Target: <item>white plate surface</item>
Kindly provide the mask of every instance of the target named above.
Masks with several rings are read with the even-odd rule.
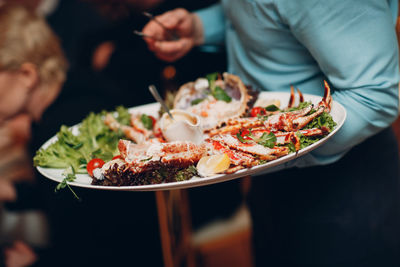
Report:
[[[337,132],[342,126],[346,118],[346,110],[342,105],[335,101],[333,101],[332,108],[330,113],[337,125],[336,127],[329,135],[315,143],[305,148],[300,150],[296,153],[292,153],[267,163],[250,168],[244,169],[232,174],[222,174],[204,178],[194,177],[189,180],[183,181],[150,185],[132,186],[105,186],[91,185],[92,179],[86,174],[77,174],[75,182],[68,183],[71,185],[86,188],[103,190],[126,191],[149,191],[168,190],[179,189],[202,186],[226,181],[250,175],[253,175],[261,173],[267,169],[284,163],[308,153],[323,144]],[[37,167],[38,171],[44,176],[52,180],[59,182],[63,180],[63,169],[57,169]],[[290,93],[274,92],[261,92],[258,98],[277,99],[282,103],[281,106],[285,106],[289,99]],[[151,115],[156,116],[159,109],[159,103],[154,103],[136,107],[130,109],[131,112],[138,111]],[[318,104],[322,97],[312,95],[304,94],[305,101],[310,101],[314,104]],[[56,141],[55,135],[42,146],[44,148]]]

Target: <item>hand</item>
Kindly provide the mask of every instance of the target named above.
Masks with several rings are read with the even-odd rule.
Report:
[[[38,260],[38,258],[34,251],[27,245],[21,241],[15,241],[12,247],[6,249],[4,253],[5,257],[5,266],[8,267],[23,267],[30,266]]]
[[[115,44],[111,41],[107,41],[102,43],[95,49],[95,50],[93,54],[92,61],[92,66],[95,71],[102,71],[108,64],[112,55],[115,50]]]
[[[186,10],[181,8],[173,10],[156,17],[156,19],[164,25],[168,29],[180,36],[178,40],[170,40],[170,33],[153,20],[152,20],[143,28],[142,32],[147,35],[151,36],[159,40],[155,40],[152,38],[144,38],[150,50],[154,52],[157,57],[168,62],[173,62],[187,54],[194,46],[199,45],[203,43],[203,30],[200,18],[195,13],[190,13]]]
[[[0,201],[15,201],[17,197],[17,195],[16,190],[14,186],[10,181],[3,179],[0,176]]]
[[[20,145],[26,145],[31,138],[31,130],[32,118],[27,114],[23,113],[18,115],[7,121],[6,126],[8,128],[15,145],[19,144]]]

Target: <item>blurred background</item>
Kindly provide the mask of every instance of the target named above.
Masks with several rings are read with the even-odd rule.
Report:
[[[160,61],[148,50],[144,40],[133,34],[133,30],[141,30],[148,20],[141,12],[148,11],[156,15],[177,7],[194,10],[211,5],[215,0],[194,1],[178,0],[2,0],[0,4],[0,77],[0,193],[1,200],[0,217],[0,266],[164,266],[164,260],[155,192],[113,192],[109,191],[74,189],[81,199],[77,201],[68,190],[55,192],[56,183],[41,176],[32,166],[32,158],[36,150],[59,130],[61,125],[71,126],[78,123],[92,111],[112,110],[119,105],[130,107],[155,102],[146,87],[154,83],[164,95],[169,91],[176,91],[180,85],[213,72],[222,72],[227,69],[224,47],[201,47],[192,51],[182,59],[172,64]],[[175,201],[184,201],[180,207],[190,211],[177,216],[183,220],[172,223],[179,228],[184,224],[189,227],[189,239],[185,238],[184,251],[191,255],[191,260],[175,261],[182,266],[252,266],[252,260],[250,243],[251,223],[243,200],[249,186],[249,180],[242,179],[220,184],[185,190]],[[178,244],[174,254],[179,253]],[[171,194],[162,197],[175,197]]]

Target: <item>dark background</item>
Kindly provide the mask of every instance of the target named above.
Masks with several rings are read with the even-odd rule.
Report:
[[[48,18],[48,22],[59,36],[70,64],[67,80],[60,95],[44,114],[42,120],[33,126],[33,137],[31,146],[32,156],[39,147],[57,132],[62,124],[70,126],[80,122],[90,112],[99,112],[103,110],[112,110],[119,105],[130,107],[155,102],[147,88],[149,84],[155,84],[164,95],[166,89],[176,89],[182,84],[215,71],[222,72],[226,70],[226,60],[225,51],[221,48],[216,48],[214,53],[203,52],[201,48],[196,48],[182,59],[172,64],[160,61],[148,50],[143,40],[131,33],[135,29],[140,31],[149,20],[131,7],[127,6],[125,16],[108,16],[98,10],[96,6],[89,2],[73,0],[62,0],[56,11]],[[162,266],[162,256],[154,192],[119,192],[73,188],[81,200],[76,200],[68,189],[55,193],[56,183],[45,178],[37,173],[37,179],[33,189],[24,185],[18,185],[19,197],[18,202],[8,205],[10,210],[27,209],[41,209],[45,211],[50,221],[51,242],[49,248],[37,248],[40,259],[36,266]],[[228,217],[242,201],[237,180],[220,184],[188,190],[194,231],[214,219]],[[93,53],[97,46],[106,41],[113,41],[115,50],[105,68],[100,71],[93,70],[91,63]],[[151,12],[156,15],[177,7],[183,7],[193,10],[210,5],[216,1],[165,1]],[[161,74],[167,65],[176,69],[176,75],[168,79]]]

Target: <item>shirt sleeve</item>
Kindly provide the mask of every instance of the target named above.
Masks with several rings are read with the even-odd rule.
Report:
[[[225,18],[223,10],[221,4],[216,4],[207,8],[199,10],[196,13],[200,18],[202,22],[203,26],[205,45],[219,45],[224,44],[225,40]]]
[[[361,0],[347,1],[327,0],[323,1],[313,0],[293,1],[287,0],[275,1],[281,16],[289,29],[301,44],[307,48],[332,86],[332,97],[346,108],[347,118],[343,126],[334,137],[321,147],[289,164],[301,167],[319,164],[327,164],[337,160],[352,147],[387,127],[396,119],[398,112],[398,83],[399,77],[398,50],[392,11],[387,1],[379,0]]]

